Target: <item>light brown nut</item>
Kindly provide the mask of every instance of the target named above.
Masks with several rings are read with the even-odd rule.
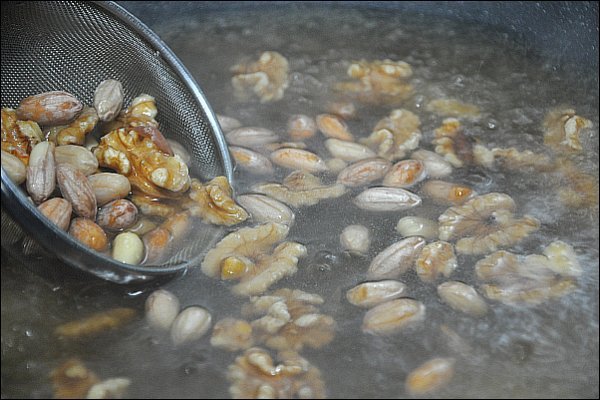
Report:
[[[452,308],[456,310],[475,317],[481,317],[487,313],[487,306],[484,300],[476,291],[473,287],[458,281],[450,281],[440,284],[437,288],[438,294],[442,300]]]
[[[235,118],[218,114],[216,114],[218,122],[224,134],[234,129],[238,128],[242,126],[239,120],[235,119]]]
[[[95,220],[97,212],[97,204],[94,191],[86,176],[81,172],[69,164],[59,164],[56,168],[56,178],[62,194],[64,198],[70,202],[73,207],[73,212],[79,216]]]
[[[431,282],[436,280],[440,274],[448,278],[457,267],[457,261],[452,244],[442,241],[438,241],[428,244],[423,248],[415,263],[415,267],[417,274],[422,281],[427,282]]]
[[[371,242],[369,229],[364,226],[360,225],[350,225],[345,227],[340,236],[340,242],[343,249],[348,251],[352,253],[364,254],[368,251]]]
[[[259,194],[245,194],[237,197],[238,202],[247,212],[251,214],[253,221],[261,223],[272,222],[284,224],[289,226],[293,223],[295,216],[292,210],[283,203],[268,196]]]
[[[190,212],[180,212],[168,217],[161,225],[161,227],[169,231],[174,241],[184,240],[186,236],[189,232],[192,227]]]
[[[87,393],[86,398],[89,399],[117,399],[125,397],[127,388],[131,385],[131,380],[127,378],[110,378],[95,384],[91,387]]]
[[[28,97],[22,100],[17,110],[18,119],[23,120],[32,120],[43,125],[61,125],[69,122],[76,117],[83,107],[82,103],[72,95],[63,91],[51,91]]]
[[[450,382],[454,374],[454,368],[455,360],[451,358],[435,358],[424,363],[409,374],[406,379],[405,386],[410,395],[423,395],[438,390]]]
[[[217,322],[214,327],[210,342],[212,346],[224,349],[231,352],[248,349],[254,344],[252,326],[247,321],[230,318],[226,318]]]
[[[470,188],[466,186],[443,181],[437,180],[431,180],[424,183],[421,190],[424,194],[438,204],[449,205],[460,205],[478,194]]]
[[[408,216],[400,219],[396,226],[396,231],[404,237],[415,236],[421,236],[427,239],[436,239],[438,236],[438,222],[424,218],[412,216]]]
[[[180,312],[173,322],[171,329],[171,339],[176,346],[197,340],[206,334],[210,327],[212,318],[210,313],[206,309],[196,306],[189,307]]]
[[[333,158],[331,159],[326,160],[327,167],[328,167],[331,173],[339,173],[349,165],[343,160],[338,158]]]
[[[426,178],[426,174],[424,166],[422,162],[417,160],[407,159],[408,160],[403,160],[393,165],[383,179],[382,183],[384,186],[395,187],[408,188],[421,181]]]
[[[306,115],[298,114],[297,115],[293,115],[288,119],[287,126],[287,130],[288,134],[292,140],[301,140],[309,138],[314,136],[317,130],[317,126],[314,120],[310,117]]]
[[[162,227],[159,227],[145,234],[142,238],[145,250],[145,255],[144,264],[151,264],[160,263],[169,252],[173,243],[172,236],[168,230]]]
[[[20,185],[22,183],[26,180],[27,173],[27,169],[24,163],[17,157],[9,153],[2,150],[1,155],[1,163],[2,167],[9,177],[16,185]]]
[[[108,79],[103,81],[96,87],[94,95],[94,106],[100,119],[105,122],[111,121],[118,116],[123,104],[123,89],[122,85],[119,81],[112,79]]]
[[[356,206],[364,210],[371,211],[402,211],[420,205],[422,201],[420,197],[413,193],[400,188],[377,187],[366,190],[360,193],[353,201]]]
[[[61,198],[54,198],[46,201],[42,203],[38,206],[39,211],[47,217],[51,221],[61,229],[64,231],[68,230],[72,212],[72,207],[70,203],[66,200]]]
[[[391,162],[382,158],[370,158],[359,161],[348,166],[339,173],[337,178],[337,182],[349,187],[355,187],[364,185],[373,182],[382,178],[392,166]]]
[[[408,237],[389,246],[377,255],[370,264],[367,274],[368,279],[378,279],[397,278],[411,268],[416,258],[420,253],[426,242],[422,237]]]
[[[342,119],[335,115],[329,114],[321,114],[316,117],[316,122],[318,129],[322,132],[325,137],[348,141],[353,141],[354,137],[348,130],[346,123]]]
[[[271,160],[276,164],[290,169],[307,171],[312,173],[324,171],[328,170],[327,163],[314,153],[305,150],[290,148],[283,148],[271,153]]]
[[[421,161],[424,165],[427,176],[434,178],[442,178],[447,176],[452,173],[452,165],[442,157],[436,153],[427,150],[419,149],[411,154],[412,159]]]
[[[405,284],[401,282],[393,280],[382,280],[384,281],[368,282],[360,284],[351,289],[346,292],[346,299],[352,304],[364,308],[369,308],[388,301],[396,299],[405,295],[407,291],[407,288]]]
[[[56,174],[54,152],[55,146],[52,142],[41,142],[34,146],[31,152],[27,169],[27,180],[26,184],[28,193],[36,203],[40,203],[44,201],[51,195],[55,188],[56,184]]]
[[[60,337],[73,339],[89,337],[114,329],[118,328],[130,322],[137,314],[136,310],[129,308],[114,308],[93,314],[85,318],[60,325],[54,330],[55,335]]]
[[[113,241],[112,248],[112,257],[116,260],[125,263],[135,265],[140,263],[144,256],[144,245],[142,241],[135,233],[129,232],[124,232],[117,235]]]
[[[478,118],[480,115],[480,109],[475,105],[468,103],[463,103],[462,101],[455,99],[435,99],[427,103],[426,110],[440,116],[450,117],[473,118]]]
[[[111,201],[125,197],[131,192],[131,186],[129,180],[123,175],[116,173],[99,173],[87,176],[96,197],[97,203],[101,206]]]
[[[163,289],[155,290],[146,300],[145,305],[145,316],[146,320],[151,327],[158,330],[168,331],[179,312],[180,308],[180,303],[178,298],[172,293]]]
[[[69,234],[88,247],[99,252],[106,250],[108,246],[108,239],[106,234],[102,228],[91,220],[86,218],[75,218],[71,223],[69,230]]]
[[[352,119],[356,117],[356,106],[351,102],[345,102],[334,102],[328,103],[327,108],[328,112],[336,115],[346,120]]]
[[[139,218],[132,226],[127,229],[127,231],[137,234],[138,236],[142,236],[149,232],[157,227],[157,224],[151,220],[147,218]]]
[[[99,120],[95,108],[85,106],[80,114],[67,126],[63,129],[58,130],[53,130],[53,132],[57,132],[55,137],[57,146],[70,145],[78,145],[83,146],[85,143],[86,135],[93,131]]]
[[[369,310],[365,315],[363,319],[362,330],[363,332],[375,335],[388,335],[396,333],[406,328],[417,324],[425,319],[425,306],[420,302],[415,300],[403,298],[403,299],[392,300],[379,305]]]
[[[99,382],[97,375],[86,367],[81,361],[75,358],[71,358],[52,370],[50,374],[53,388],[53,398],[58,399],[84,399],[92,387]]]
[[[227,142],[231,145],[248,147],[252,148],[261,147],[267,144],[275,142],[279,140],[279,136],[269,129],[257,127],[242,127],[230,131],[225,135]]]
[[[98,161],[91,151],[82,146],[76,145],[66,145],[62,146],[58,146],[55,150],[55,158],[56,164],[66,163],[71,165],[81,172],[85,175],[88,176],[96,172],[98,168]]]
[[[356,143],[332,138],[325,141],[325,146],[332,155],[334,157],[350,162],[360,161],[364,159],[376,157],[375,152],[363,145]]]
[[[289,81],[288,73],[289,67],[287,59],[278,52],[271,51],[267,51],[262,53],[257,61],[253,62],[243,62],[232,67],[230,71],[236,75],[231,80],[234,91],[234,95],[241,100],[249,100],[253,94],[260,98],[261,103],[265,103],[279,100],[283,97],[285,89],[288,87]]]
[[[96,222],[103,228],[112,231],[117,231],[125,229],[131,226],[136,221],[138,212],[137,208],[131,201],[124,199],[118,199],[104,205],[98,212]]]
[[[273,165],[269,159],[261,154],[251,150],[236,146],[230,146],[229,148],[237,166],[246,171],[258,175],[269,175],[273,173]]]

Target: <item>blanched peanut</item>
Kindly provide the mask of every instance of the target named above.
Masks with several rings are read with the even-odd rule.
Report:
[[[135,233],[129,232],[123,232],[116,236],[113,242],[112,257],[116,260],[124,263],[136,265],[140,263],[144,256],[144,245],[142,241]]]

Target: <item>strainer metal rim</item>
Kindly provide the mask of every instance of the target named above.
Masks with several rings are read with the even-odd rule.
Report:
[[[43,216],[34,204],[28,200],[22,190],[12,182],[3,168],[1,168],[1,197],[3,213],[9,210],[23,210],[23,213],[7,213],[32,237],[47,237],[47,242],[36,241],[67,264],[106,280],[122,284],[147,281],[155,277],[180,273],[199,261],[197,256],[180,264],[169,266],[132,265],[120,262],[89,248],[76,240]],[[204,94],[193,77],[178,58],[155,33],[136,17],[113,1],[92,1],[98,6],[119,20],[147,42],[167,62],[205,112],[209,124],[215,133],[214,140],[222,158],[224,174],[233,185],[233,162],[216,116]],[[93,266],[106,265],[106,269],[96,270],[85,265]],[[82,256],[76,263],[72,256],[73,251]],[[61,254],[67,254],[72,257],[68,259]]]

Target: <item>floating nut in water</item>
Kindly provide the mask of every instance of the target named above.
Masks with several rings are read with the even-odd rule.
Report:
[[[419,149],[411,154],[411,158],[417,160],[421,161],[424,165],[427,176],[434,178],[442,178],[447,176],[452,173],[452,165],[439,155],[433,152],[427,150]]]
[[[349,187],[362,186],[380,179],[384,176],[391,167],[392,163],[387,160],[380,158],[371,158],[362,160],[348,166],[339,173],[337,178],[337,182]]]
[[[241,127],[230,131],[225,135],[227,142],[231,145],[255,148],[256,147],[261,147],[267,144],[276,142],[281,138],[269,129],[257,127]]]
[[[130,379],[124,378],[111,378],[95,384],[88,390],[86,397],[86,399],[114,399],[123,398],[127,389],[131,383]]]
[[[257,194],[245,194],[237,197],[238,202],[252,217],[254,221],[261,223],[272,222],[284,224],[289,226],[293,223],[295,216],[292,210],[283,203],[268,196]]]
[[[353,142],[336,139],[327,139],[325,142],[325,146],[332,156],[349,162],[359,161],[364,159],[376,157],[375,152],[363,145]]]
[[[425,319],[425,306],[420,302],[415,300],[403,298],[403,299],[392,300],[376,306],[368,311],[363,318],[362,331],[366,333],[377,335],[388,335],[396,333],[406,328],[417,324]]]
[[[351,225],[346,227],[345,227],[340,236],[340,242],[344,250],[348,250],[352,253],[365,254],[368,250],[370,246],[371,241],[369,229],[364,226],[360,225]]]
[[[135,265],[139,264],[142,260],[144,256],[144,245],[142,241],[135,233],[129,232],[124,232],[117,235],[113,241],[112,248],[112,257],[116,260],[125,263]]]
[[[123,175],[115,173],[99,173],[88,176],[88,180],[94,192],[98,205],[101,206],[111,201],[125,197],[131,192],[131,186],[128,179]]]
[[[422,237],[408,237],[389,246],[377,255],[370,264],[367,274],[368,279],[375,279],[397,278],[411,268],[416,258],[420,253],[426,242]]]
[[[269,175],[273,173],[273,165],[269,159],[261,154],[251,150],[235,146],[230,146],[229,149],[235,161],[237,166],[241,167],[244,170],[257,175]]]
[[[285,149],[280,149],[271,153],[271,160],[276,164],[291,169],[298,170],[302,170],[313,173],[317,172],[326,171],[328,170],[327,164],[320,157],[313,153],[302,149],[284,148]]]
[[[235,75],[232,79],[232,84],[235,96],[242,100],[248,100],[253,93],[260,98],[261,103],[265,103],[280,100],[289,84],[288,72],[289,68],[287,59],[277,52],[271,51],[267,51],[262,53],[256,62],[249,62],[243,63],[233,66],[230,70]]]
[[[179,299],[172,293],[163,289],[155,290],[146,300],[145,305],[145,316],[148,323],[152,328],[165,331],[169,330],[173,322],[179,313],[180,307]]]
[[[226,318],[217,322],[214,326],[210,342],[212,346],[224,349],[231,352],[248,349],[253,346],[254,342],[253,337],[253,330],[251,325],[247,321],[230,318]]]
[[[351,102],[347,102],[341,101],[343,102],[334,102],[328,103],[327,108],[328,112],[336,115],[346,120],[352,119],[356,117],[356,106]]]
[[[384,177],[382,183],[383,186],[394,187],[400,187],[405,188],[410,187],[426,178],[426,175],[424,166],[420,161],[408,159],[409,160],[403,160],[393,165],[386,175]]]
[[[66,231],[69,227],[72,211],[72,206],[67,200],[56,197],[48,200],[42,203],[38,207],[39,211],[62,230]]]
[[[579,277],[584,272],[577,259],[574,249],[566,243],[561,241],[554,241],[543,250],[543,254],[548,258],[549,262],[548,266],[556,273],[565,276]]]
[[[396,231],[404,237],[417,236],[421,236],[427,239],[435,239],[438,235],[438,222],[424,218],[412,216],[408,216],[400,219],[396,226]]]
[[[9,177],[16,185],[20,185],[22,183],[26,180],[27,172],[27,168],[23,162],[17,157],[9,153],[2,150],[1,155],[1,163],[2,167]]]
[[[171,328],[171,338],[174,344],[177,346],[197,340],[204,336],[210,328],[212,318],[210,313],[204,308],[196,306],[192,306],[182,310],[172,323]]]
[[[50,142],[41,142],[33,147],[29,159],[29,163],[27,167],[27,182],[26,180],[27,191],[36,204],[45,201],[51,195],[55,188],[56,182],[56,173],[54,153],[55,145]]]
[[[232,196],[233,191],[226,177],[219,176],[204,184],[194,178],[191,182],[189,196],[192,201],[184,206],[189,209],[192,216],[200,217],[204,222],[219,225],[231,226],[246,220],[248,216],[247,212],[236,203]]]
[[[435,152],[443,156],[443,158],[455,167],[459,168],[473,163],[474,159],[473,139],[466,135],[460,121],[454,118],[447,118],[442,123],[440,128],[435,129],[435,138],[432,142],[435,146]]]
[[[406,379],[405,385],[408,392],[412,395],[421,395],[436,391],[449,383],[454,375],[454,368],[455,360],[451,358],[435,358],[424,363],[410,373]]]
[[[415,269],[420,279],[425,282],[431,282],[436,280],[440,274],[441,274],[448,278],[452,272],[457,268],[457,261],[455,256],[453,247],[450,243],[442,241],[435,241],[424,246],[415,263]]]
[[[76,145],[65,145],[63,146],[59,146],[55,148],[55,160],[57,165],[63,163],[70,164],[85,175],[88,176],[96,172],[98,168],[98,161],[91,151],[82,146]]]
[[[55,335],[66,338],[75,339],[92,336],[114,329],[118,328],[132,321],[136,314],[136,310],[129,308],[113,308],[108,310],[96,313],[82,319],[69,322],[58,326],[54,331]]]
[[[575,109],[557,109],[549,112],[546,116],[543,123],[544,133],[544,144],[558,151],[578,152],[583,149],[580,139],[580,130],[587,128],[593,128],[593,123],[589,120],[577,115]]]
[[[226,133],[233,130],[241,127],[242,125],[240,121],[232,117],[227,116],[223,115],[217,114],[217,118],[219,125],[220,125],[223,132]]]
[[[466,186],[438,180],[431,180],[424,183],[421,190],[424,194],[438,204],[449,205],[458,205],[462,204],[469,199],[477,195],[472,189]]]
[[[71,358],[52,370],[50,376],[52,382],[54,397],[56,399],[83,399],[92,387],[100,381],[96,374],[85,366],[79,359]]]
[[[102,228],[113,231],[117,231],[125,229],[131,226],[136,221],[138,212],[137,208],[131,201],[124,199],[118,199],[104,205],[98,212],[96,221]]]
[[[329,138],[333,138],[346,141],[353,141],[354,137],[348,130],[346,123],[342,119],[335,115],[327,114],[321,114],[316,117],[316,124],[320,131],[324,136]]]
[[[356,206],[364,210],[371,211],[401,211],[415,207],[421,204],[421,198],[415,194],[406,190],[400,188],[374,187],[366,190],[360,193],[353,201]]]
[[[385,158],[391,161],[404,158],[407,152],[417,148],[422,135],[420,131],[420,120],[416,114],[404,109],[396,109],[391,112],[389,117],[384,118],[377,123],[369,137],[361,139],[360,142],[377,151],[378,156]]]
[[[481,317],[487,313],[487,306],[484,300],[476,291],[473,287],[461,282],[453,281],[449,281],[441,284],[437,287],[438,294],[442,300],[452,308],[456,310],[475,317]]]
[[[91,220],[84,218],[75,218],[71,223],[69,230],[69,234],[77,240],[92,249],[101,252],[108,248],[108,237],[101,227]]]
[[[56,179],[63,197],[70,202],[73,208],[73,212],[78,215],[95,221],[97,211],[97,203],[94,191],[86,176],[74,167],[69,164],[58,164],[56,167]]]
[[[79,100],[69,93],[62,91],[51,91],[28,97],[22,100],[16,111],[18,119],[23,120],[31,120],[43,125],[62,125],[67,123],[76,117],[82,109],[83,105]]]
[[[432,112],[439,116],[450,117],[476,118],[480,116],[480,111],[478,107],[472,104],[462,102],[456,99],[436,99],[429,102],[426,107],[426,111]]]
[[[381,280],[383,281],[370,282],[366,282],[358,285],[346,292],[346,297],[349,302],[354,305],[365,308],[370,308],[379,304],[402,297],[406,294],[407,290],[406,285],[401,282],[393,280]]]
[[[310,117],[306,115],[298,114],[297,115],[293,115],[288,119],[287,126],[287,130],[288,134],[292,140],[301,140],[309,138],[314,136],[317,130],[317,126],[314,120]]]
[[[107,79],[100,83],[95,90],[94,97],[94,107],[96,110],[100,119],[105,122],[111,121],[118,116],[123,104],[123,89],[122,85],[119,81],[112,79]]]

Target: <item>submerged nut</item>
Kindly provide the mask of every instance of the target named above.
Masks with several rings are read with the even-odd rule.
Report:
[[[430,282],[435,281],[440,274],[448,278],[457,267],[457,262],[453,247],[450,243],[442,241],[437,241],[426,245],[425,245],[415,263],[415,269],[420,279],[425,282]]]
[[[135,265],[140,263],[144,256],[144,245],[141,239],[135,233],[129,232],[124,232],[119,234],[114,238],[112,246],[112,256],[114,259],[123,263]]]
[[[51,91],[28,97],[22,100],[17,110],[17,115],[20,120],[31,120],[44,125],[61,125],[69,122],[76,117],[83,107],[82,103],[72,95],[63,91]]]
[[[470,188],[466,186],[443,181],[437,180],[431,180],[422,185],[421,191],[428,197],[438,204],[451,205],[457,205],[462,204],[478,194]]]
[[[96,87],[94,95],[94,106],[100,119],[105,122],[111,121],[118,116],[123,104],[123,89],[122,85],[119,81],[112,79],[108,79],[103,81]]]
[[[98,205],[101,206],[115,200],[126,197],[131,191],[131,186],[128,179],[123,175],[115,173],[104,173],[99,173],[88,176],[88,180],[94,192]]]
[[[56,147],[55,152],[55,160],[57,165],[63,163],[70,164],[85,175],[88,176],[96,172],[98,168],[98,161],[91,151],[82,146],[74,145],[65,145]]]
[[[579,152],[583,149],[580,139],[580,130],[593,127],[593,123],[589,120],[577,115],[574,109],[557,109],[549,112],[546,116],[543,123],[544,133],[544,144],[558,151]]]
[[[126,229],[134,223],[137,217],[138,211],[136,206],[131,201],[124,199],[118,199],[104,205],[98,212],[96,220],[99,225],[107,230],[116,231]]]
[[[329,114],[321,114],[316,117],[316,122],[317,126],[323,135],[327,137],[347,141],[353,141],[354,137],[348,130],[346,123],[339,117],[335,115]]]
[[[235,74],[232,81],[236,97],[246,101],[252,93],[260,98],[261,103],[276,101],[282,98],[289,82],[288,75],[288,63],[287,59],[277,52],[271,51],[266,51],[261,54],[258,61],[250,63],[244,63],[236,65],[231,68],[231,72]]]
[[[411,158],[422,162],[425,168],[426,175],[432,178],[442,178],[447,176],[452,173],[452,165],[439,155],[433,152],[427,150],[419,149],[411,154]]]
[[[401,211],[415,207],[421,204],[421,198],[415,194],[400,188],[376,187],[374,188],[366,189],[357,196],[353,201],[356,206],[364,210],[371,211]]]
[[[172,236],[168,230],[161,227],[158,227],[145,234],[142,239],[144,245],[145,253],[144,264],[150,265],[158,263],[162,261],[164,257],[170,250],[173,243]]]
[[[313,153],[302,149],[284,148],[272,152],[270,158],[276,164],[291,169],[298,170],[302,170],[313,173],[317,172],[326,171],[328,170],[327,164],[320,157]]]
[[[210,342],[212,346],[224,349],[231,352],[248,349],[254,344],[253,335],[252,337],[253,330],[251,325],[247,321],[230,318],[225,318],[225,319],[218,321],[214,326]]]
[[[487,313],[487,306],[485,302],[473,287],[470,286],[461,282],[453,281],[449,281],[441,284],[437,287],[438,294],[442,300],[452,308],[456,310],[475,317],[481,317]]]
[[[424,165],[421,161],[409,159],[406,159],[394,164],[384,177],[382,183],[383,186],[394,187],[408,188],[425,179],[426,175]]]
[[[429,102],[426,107],[426,110],[440,116],[453,117],[476,118],[480,116],[480,111],[478,107],[472,104],[462,102],[456,99],[436,99]]]
[[[155,290],[146,300],[145,305],[145,316],[148,323],[152,328],[165,331],[169,330],[173,322],[179,313],[180,305],[179,299],[172,293],[163,289]]]
[[[345,227],[340,236],[340,242],[343,249],[352,252],[350,253],[364,254],[368,251],[371,242],[369,229],[364,226],[360,225],[351,225],[346,227]]]
[[[28,193],[36,203],[40,203],[44,201],[51,195],[55,188],[56,182],[56,173],[54,153],[55,145],[50,142],[42,142],[35,145],[31,152],[27,169],[27,179],[26,184]]]
[[[26,180],[27,172],[27,168],[23,162],[17,157],[13,155],[2,150],[1,157],[1,163],[2,167],[9,177],[16,185],[20,185],[22,183]]]
[[[253,220],[260,223],[272,222],[290,225],[293,223],[295,216],[292,210],[283,203],[268,196],[257,194],[246,194],[238,196],[237,201],[251,215]]]
[[[370,282],[366,282],[358,285],[346,292],[346,297],[349,302],[354,305],[365,308],[370,308],[379,304],[402,297],[406,294],[407,288],[405,284],[401,282],[393,280],[381,280],[383,281]]]
[[[391,112],[389,117],[386,117],[379,121],[373,129],[373,133],[367,138],[361,139],[360,142],[377,151],[378,156],[392,161],[404,158],[408,151],[412,150],[418,147],[421,137],[420,127],[421,123],[419,118],[416,114],[404,109],[396,109]]]
[[[407,376],[405,384],[407,391],[412,395],[423,395],[437,390],[448,384],[451,380],[454,374],[454,368],[455,360],[451,358],[434,358],[424,363],[414,370]]]
[[[177,346],[197,340],[206,334],[210,328],[212,319],[211,314],[204,308],[196,306],[192,306],[187,308],[180,312],[171,325],[171,338],[174,344]]]
[[[98,383],[94,384],[89,390],[86,396],[87,399],[106,399],[123,398],[127,389],[131,383],[130,379],[124,378],[110,378]]]
[[[254,148],[259,148],[271,143],[276,142],[281,138],[270,129],[258,127],[241,127],[232,130],[225,134],[225,138],[230,145]]]
[[[242,126],[241,122],[235,118],[228,116],[217,114],[217,118],[219,125],[220,125],[223,132],[226,133],[234,129],[238,128]]]
[[[438,237],[438,222],[424,218],[413,216],[408,216],[400,219],[396,226],[396,231],[404,237],[415,236],[420,236],[426,239],[434,239]]]
[[[92,249],[101,252],[108,248],[108,239],[106,234],[101,227],[88,218],[75,218],[71,223],[69,230],[69,234],[77,240]]]
[[[361,328],[363,332],[375,335],[388,335],[396,333],[420,322],[425,319],[425,307],[421,302],[411,299],[401,298],[403,299],[392,300],[376,306],[368,311],[363,318],[363,323]]]
[[[227,180],[224,176],[219,176],[204,184],[194,178],[192,181],[189,196],[192,202],[184,206],[188,209],[191,215],[201,218],[204,222],[220,225],[230,226],[245,221],[248,217],[248,213],[236,203],[232,197],[232,189]]]
[[[55,399],[70,399],[85,398],[93,386],[99,382],[99,379],[95,373],[87,368],[79,359],[71,358],[52,370],[50,374]]]
[[[97,203],[94,191],[86,176],[70,164],[59,164],[56,168],[56,179],[60,188],[63,197],[71,203],[74,213],[82,217],[95,220],[97,212]]]
[[[293,115],[288,119],[287,126],[287,132],[292,140],[301,140],[309,138],[314,136],[317,130],[317,126],[315,121],[310,117],[306,115],[299,114]]]
[[[389,246],[377,255],[372,261],[368,269],[367,275],[369,279],[374,279],[397,278],[411,268],[415,260],[420,253],[426,242],[422,237],[408,237]]]
[[[364,145],[348,141],[332,138],[325,141],[325,146],[332,156],[348,162],[354,162],[369,158],[375,157],[376,155],[374,151]]]
[[[237,165],[242,169],[256,175],[269,175],[273,173],[273,167],[271,161],[266,157],[261,154],[251,150],[235,146],[230,146],[229,149]]]
[[[67,200],[60,198],[54,198],[46,201],[42,203],[38,206],[39,211],[62,230],[65,231],[69,228],[70,220],[71,220],[72,208],[71,204]]]
[[[354,163],[343,169],[338,175],[337,182],[349,187],[353,187],[362,186],[380,179],[385,175],[392,165],[389,161],[382,158],[368,158]]]
[[[65,338],[76,339],[95,335],[118,328],[130,322],[137,314],[136,310],[129,308],[113,308],[108,310],[96,313],[82,319],[66,323],[58,326],[54,331],[55,335]]]

